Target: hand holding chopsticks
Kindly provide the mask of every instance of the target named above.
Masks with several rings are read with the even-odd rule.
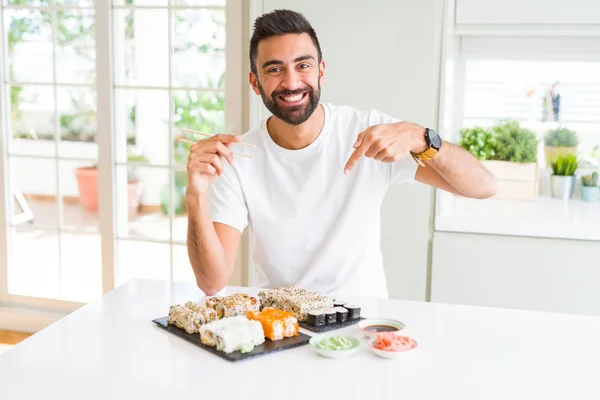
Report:
[[[239,136],[233,135],[214,135],[198,132],[192,130],[186,129],[180,129],[183,131],[194,134],[194,136],[200,136],[206,138],[218,138],[219,136],[224,137],[233,136],[239,139]],[[190,144],[195,144],[197,143],[191,140],[187,139],[186,140],[183,136],[179,136],[174,139],[177,141]],[[251,143],[247,143],[239,141],[228,141],[228,143],[235,143],[246,146],[251,147],[257,147]],[[240,156],[250,158],[254,158],[250,155],[236,152],[231,153]]]
[[[243,144],[253,146],[250,144],[241,142],[241,137],[233,134],[223,134],[211,135],[193,131],[185,130],[198,135],[207,137],[197,142],[187,139],[182,136],[178,136],[175,140],[193,145],[190,150],[187,163],[188,181],[188,190],[197,193],[206,193],[210,185],[216,177],[222,175],[224,170],[222,158],[225,158],[233,167],[233,155],[235,155],[252,158],[251,155],[231,151],[229,147],[233,144]]]
[[[216,135],[204,133],[182,128],[181,130],[192,134],[197,137],[202,137],[206,138],[213,137]],[[243,142],[239,141],[241,142],[237,142],[238,144],[250,147],[256,147],[255,144]]]

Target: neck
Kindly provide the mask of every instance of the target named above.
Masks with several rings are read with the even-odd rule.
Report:
[[[273,141],[279,146],[285,149],[292,150],[298,150],[306,147],[313,143],[319,135],[323,127],[325,116],[323,107],[320,103],[319,105],[308,120],[298,126],[290,125],[278,118],[273,116],[267,122],[267,130]]]

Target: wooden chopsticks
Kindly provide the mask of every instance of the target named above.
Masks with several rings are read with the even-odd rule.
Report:
[[[210,137],[215,136],[210,134],[195,131],[188,129],[183,129],[183,128],[180,130],[194,134],[196,136],[206,137]],[[192,144],[197,144],[194,141],[187,139],[182,136],[177,136],[175,140],[183,143]],[[232,154],[240,156],[249,158],[253,158],[253,156],[248,154],[240,153],[236,152],[232,152]],[[252,147],[256,147],[254,144],[250,143],[240,142],[235,143],[238,144],[247,146]]]

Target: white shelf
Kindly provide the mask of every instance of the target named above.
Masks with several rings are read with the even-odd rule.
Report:
[[[578,199],[564,200],[557,200],[542,195],[537,200],[525,201],[498,199],[479,200],[462,198],[439,192],[435,220],[435,231],[506,235],[581,240],[600,241],[600,202],[591,203],[582,201]]]

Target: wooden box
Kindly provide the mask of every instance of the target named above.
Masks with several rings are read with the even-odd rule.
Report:
[[[497,177],[498,181],[498,192],[495,198],[517,199],[522,200],[528,200],[537,198],[539,190],[539,171],[537,163],[519,163],[503,161],[488,160],[482,162],[487,169]]]

